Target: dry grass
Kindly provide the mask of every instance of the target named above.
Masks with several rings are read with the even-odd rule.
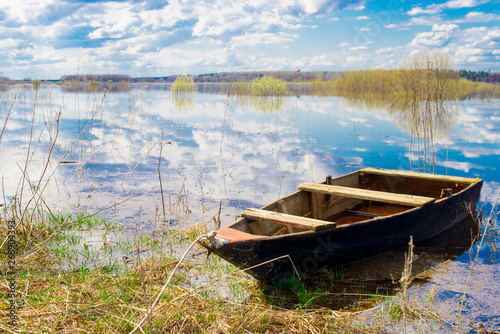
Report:
[[[178,263],[177,259],[159,252],[151,255],[147,260],[136,258],[129,264],[115,263],[88,268],[84,266],[70,270],[57,269],[59,262],[51,260],[51,248],[44,248],[41,256],[18,262],[16,282],[16,326],[8,325],[8,307],[1,308],[0,328],[5,332],[18,332],[33,333],[44,332],[59,333],[71,331],[86,333],[129,333],[147,313],[153,301],[159,294],[167,278]],[[321,333],[334,331],[359,332],[360,324],[353,325],[350,314],[326,309],[314,310],[303,308],[283,309],[267,304],[259,292],[256,282],[231,266],[216,258],[205,258],[206,252],[197,248],[175,274],[173,282],[166,289],[143,328],[145,332],[155,333]],[[175,237],[176,241],[180,235],[196,234],[201,231],[198,226],[196,231],[185,231]],[[2,282],[2,295],[8,294],[6,284]],[[183,242],[177,242],[179,246],[184,246],[189,242],[186,237]],[[366,328],[365,332],[379,332],[375,329]],[[241,290],[246,297],[240,298]]]

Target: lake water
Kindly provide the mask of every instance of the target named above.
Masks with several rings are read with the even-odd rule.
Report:
[[[239,99],[227,93],[224,87],[217,89],[202,85],[189,101],[174,100],[166,86],[136,87],[127,92],[107,93],[63,92],[59,86],[49,85],[41,88],[36,96],[36,106],[34,114],[35,91],[17,86],[0,93],[0,124],[3,128],[11,104],[15,101],[0,143],[0,169],[2,201],[5,205],[23,190],[20,183],[25,169],[31,184],[43,188],[44,199],[49,206],[68,211],[75,210],[91,212],[105,208],[100,214],[133,228],[149,231],[166,221],[172,226],[186,226],[202,221],[208,221],[221,212],[222,225],[229,225],[246,207],[260,207],[294,191],[299,183],[323,181],[327,175],[337,176],[368,166],[394,169],[419,170],[435,168],[436,173],[485,179],[481,199],[485,214],[489,214],[500,186],[500,119],[499,100],[472,100],[456,102],[449,106],[453,118],[446,122],[449,131],[435,131],[434,146],[425,148],[406,132],[407,125],[401,124],[400,118],[384,110],[362,107],[338,97],[320,97],[305,93],[285,99],[274,109]],[[500,299],[500,269],[488,243],[484,242],[480,249],[478,261],[472,263],[468,251],[449,265],[438,269],[428,283],[412,288],[424,294],[436,288],[436,309],[454,313],[467,285],[463,317],[470,327],[480,322],[489,328],[500,327],[500,312],[494,301]],[[49,143],[55,143],[51,152]]]

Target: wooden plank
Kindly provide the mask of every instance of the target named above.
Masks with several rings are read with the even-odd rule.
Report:
[[[422,173],[415,172],[402,170],[389,170],[370,167],[362,169],[358,172],[369,174],[380,175],[385,176],[404,177],[418,179],[434,181],[453,182],[463,184],[471,184],[478,181],[480,179],[476,178],[459,177],[444,175],[438,175],[434,174]]]
[[[318,202],[317,193],[316,193],[310,192],[312,193],[309,193],[310,202],[309,207],[310,207],[311,215],[313,219],[319,219],[319,206]]]
[[[281,199],[276,202],[277,204],[278,213],[279,212],[284,214],[288,214],[288,208],[286,202],[282,199]],[[292,226],[287,226],[288,232],[289,233],[293,233],[294,231]]]
[[[305,183],[297,187],[300,190],[317,193],[330,194],[332,195],[356,199],[377,201],[379,202],[397,204],[416,207],[425,205],[434,202],[435,198],[411,195],[385,192],[354,188],[312,183]]]
[[[286,214],[270,211],[259,209],[249,208],[242,213],[243,217],[250,219],[267,221],[283,225],[309,230],[316,231],[321,231],[335,228],[336,224],[333,222],[329,222],[303,217]]]

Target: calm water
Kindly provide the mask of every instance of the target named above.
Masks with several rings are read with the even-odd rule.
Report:
[[[165,220],[173,226],[183,226],[209,220],[218,214],[220,208],[223,225],[229,224],[245,208],[262,206],[294,191],[299,183],[310,181],[322,181],[328,175],[336,176],[368,166],[395,169],[422,169],[424,151],[406,131],[407,126],[385,111],[358,107],[338,97],[317,97],[306,94],[284,100],[279,110],[272,111],[227,95],[227,91],[215,92],[205,87],[182,104],[172,98],[170,92],[161,86],[139,87],[129,92],[97,94],[62,92],[58,86],[45,86],[38,92],[35,116],[33,120],[34,91],[18,87],[0,93],[0,123],[2,127],[14,97],[18,93],[0,144],[0,169],[2,200],[5,204],[21,191],[20,182],[28,156],[27,175],[32,183],[44,187],[44,198],[51,206],[65,210],[85,210],[90,212],[110,207],[100,214],[135,228],[150,230]],[[489,214],[500,184],[500,113],[498,100],[481,101],[472,100],[454,103],[450,108],[455,117],[448,122],[449,131],[435,132],[434,165],[436,173],[481,178],[485,180],[481,200],[485,205],[485,212]],[[500,311],[493,301],[500,300],[500,272],[495,260],[491,261],[491,250],[486,241],[480,249],[479,260],[471,271],[471,253],[467,252],[448,265],[438,267],[429,282],[413,288],[423,294],[436,290],[436,307],[439,311],[458,312],[456,305],[461,298],[470,272],[463,315],[472,324],[481,322],[491,328],[500,327]],[[45,162],[50,155],[48,143],[55,141],[54,150],[49,166],[44,173]],[[426,168],[432,168],[432,148],[427,153]]]

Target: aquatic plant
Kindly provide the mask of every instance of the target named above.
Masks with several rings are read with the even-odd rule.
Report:
[[[100,83],[98,81],[92,80],[88,82],[88,87],[89,91],[94,92],[95,92],[99,89],[100,85]]]
[[[177,109],[182,110],[188,110],[192,108],[194,104],[192,97],[192,94],[196,91],[196,87],[193,78],[185,76],[177,78],[173,84],[171,88],[172,101]]]
[[[172,94],[179,95],[189,93],[193,93],[196,89],[195,83],[193,78],[186,76],[181,76],[176,79],[172,86],[171,90]]]
[[[275,112],[282,109],[286,104],[286,98],[292,95],[286,82],[280,79],[277,79],[271,76],[267,76],[261,78],[255,79],[250,82],[240,82],[231,86],[230,90],[230,94],[236,96],[241,103],[249,105],[262,112],[267,113]]]
[[[286,82],[280,79],[277,79],[271,76],[267,76],[269,77],[265,77],[258,79],[254,79],[251,83],[249,92],[251,96],[259,97],[268,96],[276,97],[281,96],[290,96],[291,94],[290,90],[289,90]]]
[[[35,80],[32,80],[32,86],[33,90],[38,91],[41,85],[41,81],[37,79],[33,79]]]

